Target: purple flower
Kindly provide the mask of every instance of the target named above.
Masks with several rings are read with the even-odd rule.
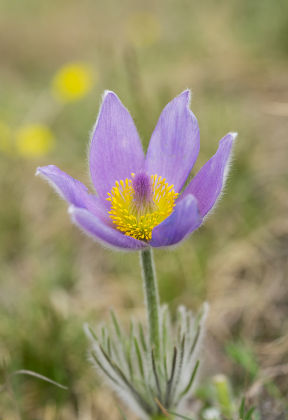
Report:
[[[190,91],[186,90],[174,99],[164,108],[151,138],[146,157],[144,155],[138,133],[132,118],[115,93],[106,91],[93,132],[89,153],[90,173],[97,195],[91,194],[81,182],[74,179],[53,165],[38,168],[37,173],[49,181],[62,197],[70,204],[69,211],[73,222],[93,238],[107,245],[123,249],[139,250],[148,246],[161,247],[176,244],[200,226],[204,218],[215,204],[223,188],[228,170],[232,146],[237,133],[228,133],[220,142],[217,152],[201,169],[181,192],[197,158],[200,144],[199,129],[196,118],[189,108],[190,100]]]

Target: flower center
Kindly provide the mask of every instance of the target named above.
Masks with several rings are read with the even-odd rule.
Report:
[[[151,240],[153,228],[159,224],[171,214],[175,205],[175,200],[179,194],[174,191],[174,186],[167,183],[165,178],[157,175],[153,175],[149,176],[143,172],[136,175],[132,173],[130,179],[117,181],[108,196],[107,200],[111,202],[111,206],[109,214],[117,228],[126,235],[147,242]]]

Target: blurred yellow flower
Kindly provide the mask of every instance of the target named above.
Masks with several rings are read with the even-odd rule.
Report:
[[[161,28],[160,23],[156,16],[151,13],[147,12],[139,12],[134,14],[130,15],[126,22],[126,33],[129,41],[137,47],[144,47],[152,45],[160,39],[161,32]]]
[[[72,63],[62,67],[55,75],[52,84],[53,93],[58,100],[65,102],[74,101],[80,99],[86,95],[92,88],[95,81],[96,75],[88,65],[79,63]]]
[[[4,122],[0,121],[0,152],[8,153],[12,152],[13,148],[12,137],[12,131],[10,127]]]
[[[48,126],[43,125],[39,124],[30,124],[24,126],[17,130],[15,134],[16,140],[16,149],[20,155],[31,158],[44,156],[53,148],[54,144],[54,137]]]

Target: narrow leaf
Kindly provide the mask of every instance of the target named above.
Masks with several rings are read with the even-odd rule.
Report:
[[[112,368],[119,376],[127,387],[138,403],[146,413],[151,414],[152,410],[150,406],[128,380],[123,372],[118,365],[113,362],[105,351],[101,345],[100,348],[105,358]]]
[[[254,414],[255,408],[256,407],[251,407],[248,411],[245,417],[245,420],[250,420],[252,417],[253,412]]]
[[[244,419],[245,411],[245,398],[243,397],[241,401],[240,407],[239,410],[239,415],[241,419]]]
[[[158,398],[161,400],[162,395],[160,385],[159,378],[156,367],[155,358],[154,350],[153,348],[151,352],[152,364],[152,368],[154,376],[157,389],[158,393]]]
[[[92,330],[92,329],[88,324],[84,324],[84,330],[86,334],[92,342],[93,341],[95,340],[97,342],[99,341],[97,336],[94,330]]]
[[[177,358],[177,350],[175,346],[174,349],[172,364],[170,377],[167,383],[167,386],[165,400],[165,405],[168,406],[170,398],[171,390],[173,382],[175,371],[176,364]]]
[[[193,384],[195,378],[199,365],[199,359],[196,363],[191,376],[190,380],[188,384],[185,388],[180,394],[178,398],[179,401],[183,396],[187,394],[187,393],[190,389]]]
[[[167,412],[179,418],[186,420],[193,420],[192,418],[185,416],[179,414],[171,411],[169,411]]]
[[[177,390],[177,389],[182,372],[183,363],[184,359],[185,349],[185,334],[182,339],[180,351],[180,355],[178,367],[177,372],[175,376],[175,379],[173,387],[173,393],[176,394]]]
[[[144,380],[144,368],[143,366],[142,357],[138,342],[135,336],[134,338],[134,344],[136,352],[139,368],[142,377]]]
[[[98,357],[96,356],[95,352],[92,352],[91,355],[93,359],[97,365],[109,379],[117,385],[120,386],[119,382],[112,376],[100,361]]]
[[[120,340],[121,340],[122,336],[121,329],[114,312],[113,310],[110,310],[110,314],[115,330],[117,335]]]
[[[200,336],[200,325],[198,325],[196,333],[190,349],[189,355],[189,359],[191,357],[196,347],[198,340]]]
[[[163,311],[162,318],[162,352],[163,356],[164,372],[166,382],[168,379],[167,358],[167,353],[168,353],[167,349],[168,327],[167,322],[168,324],[167,315],[167,309],[166,307]]]
[[[19,370],[12,372],[12,375],[20,375],[22,374],[31,376],[42,380],[52,384],[62,389],[68,390],[67,389],[69,388],[65,386],[58,383],[59,382],[54,381],[47,377],[38,373],[28,370],[22,369],[20,370]]]
[[[147,352],[147,346],[144,333],[143,327],[141,323],[139,323],[139,334],[141,343],[144,351]]]

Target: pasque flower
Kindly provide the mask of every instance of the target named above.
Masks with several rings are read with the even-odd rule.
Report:
[[[53,165],[38,168],[37,173],[49,181],[64,199],[70,204],[69,212],[74,223],[91,236],[102,243],[118,248],[136,250],[152,247],[162,247],[177,244],[201,225],[205,217],[214,206],[223,188],[227,174],[233,142],[237,133],[228,133],[220,142],[217,152],[200,170],[184,188],[184,186],[198,156],[200,141],[197,119],[189,108],[190,100],[190,91],[186,90],[167,104],[161,114],[153,134],[145,157],[137,131],[132,118],[115,93],[109,91],[105,92],[99,114],[93,131],[89,153],[90,174],[97,194],[93,194],[79,181],[74,179]]]

